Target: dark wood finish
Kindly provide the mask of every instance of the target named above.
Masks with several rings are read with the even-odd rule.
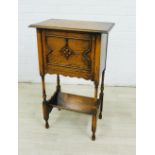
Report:
[[[100,108],[99,119],[102,119],[102,116],[103,104],[104,90],[104,80],[105,68],[102,73],[101,85],[100,96]]]
[[[61,89],[60,82],[60,78],[58,74],[57,77],[57,91],[59,92]]]
[[[43,106],[43,115],[45,122],[45,127],[49,128],[48,120],[50,112],[52,111],[53,107],[60,109],[71,110],[71,111],[80,112],[92,115],[92,140],[95,140],[95,136],[97,121],[98,111],[99,113],[99,118],[102,118],[103,101],[104,91],[104,76],[106,67],[101,66],[101,63],[104,59],[106,62],[106,53],[103,57],[103,52],[101,52],[101,39],[102,33],[107,34],[107,39],[108,41],[108,33],[114,24],[112,23],[94,22],[63,20],[52,20],[54,19],[35,24],[29,26],[37,28],[38,53],[39,65],[39,69],[42,82]],[[89,97],[65,93],[61,92],[60,79],[60,75],[83,78],[94,82],[94,97]],[[45,76],[47,74],[57,74],[57,83],[56,90],[53,96],[48,100],[46,99]],[[98,95],[98,89],[100,81],[101,76],[101,84],[99,98]],[[105,44],[107,53],[107,46],[108,42],[106,41],[106,44]]]

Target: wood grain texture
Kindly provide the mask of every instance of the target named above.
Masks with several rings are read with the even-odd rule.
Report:
[[[39,29],[37,29],[37,36],[38,50],[38,57],[39,67],[40,75],[44,75],[44,67],[43,56],[42,43],[42,37],[41,30]]]
[[[61,30],[72,31],[91,32],[103,33],[107,33],[111,30],[114,25],[114,23],[99,22],[85,21],[70,20],[54,19],[50,19],[39,23],[38,23],[30,25],[30,27],[33,27],[45,29]]]
[[[99,106],[95,99],[90,97],[83,96],[71,94],[58,92],[55,92],[55,93],[50,100],[47,101],[47,104],[53,106],[51,107],[55,107],[61,109],[69,110],[82,113],[91,114],[96,114],[98,109],[98,105]]]
[[[84,77],[82,78],[93,80],[94,56],[94,50],[93,45],[95,40],[94,39],[93,35],[86,33],[69,32],[61,31],[46,30],[44,34],[43,35],[43,39],[45,36],[45,42],[43,42],[45,49],[44,47],[44,51],[46,58],[46,67],[47,73],[55,73],[60,74],[67,75],[63,72],[67,72],[68,77],[69,76],[73,76],[75,73],[75,77],[76,77],[78,73],[78,77]]]
[[[95,52],[93,53],[95,53],[94,68],[94,79],[95,83],[97,83],[98,85],[99,81],[100,75],[99,71],[101,66],[100,65],[100,60],[101,46],[101,34],[97,34],[96,37],[95,42],[96,40],[95,45]]]
[[[91,48],[91,37],[90,35],[89,40],[85,40],[85,34],[84,36],[76,33],[74,33],[74,37],[75,35],[78,36],[73,38],[71,34],[62,32],[62,33],[56,36],[55,34],[46,36],[46,45],[48,48],[50,52],[49,53],[46,49],[46,56],[48,61],[48,65],[60,65],[73,66],[84,69],[89,70],[91,70],[91,61],[90,55],[93,55],[93,52]]]
[[[59,74],[64,76],[73,77],[82,78],[88,80],[92,80],[93,82],[93,78],[92,74],[84,70],[79,70],[77,67],[77,69],[72,67],[62,66],[47,65],[47,73],[50,74]]]

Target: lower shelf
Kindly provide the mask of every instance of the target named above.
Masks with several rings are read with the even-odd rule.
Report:
[[[96,98],[87,97],[76,95],[59,92],[56,92],[51,98],[51,99],[47,101],[47,104],[51,105],[52,107],[56,107],[60,109],[64,109],[78,112],[90,114],[94,114],[97,113],[98,105],[99,107],[99,102],[94,99]]]

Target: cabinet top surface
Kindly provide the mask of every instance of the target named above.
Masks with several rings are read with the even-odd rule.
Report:
[[[32,27],[44,29],[49,29],[62,30],[75,31],[90,32],[103,33],[107,33],[111,30],[114,25],[114,23],[105,22],[101,22],[85,21],[71,20],[55,19],[50,19],[48,20],[42,21],[42,22],[30,25],[30,27]]]

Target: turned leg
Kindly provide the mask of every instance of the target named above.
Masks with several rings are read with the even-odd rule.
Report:
[[[95,134],[96,130],[97,118],[97,114],[95,114],[97,113],[93,114],[92,119],[92,140],[95,140],[96,139]],[[94,82],[95,87],[95,91],[94,96],[97,103],[98,89],[98,82]]]
[[[60,77],[61,76],[57,75],[57,84],[56,88],[58,92],[61,90],[60,81]]]
[[[47,103],[43,101],[43,115],[45,122],[45,128],[49,128],[48,120],[49,118],[49,112],[48,108]]]
[[[100,106],[99,119],[102,119],[102,115],[103,103],[103,99],[104,93],[100,93]]]
[[[96,130],[97,118],[96,114],[95,113],[92,117],[92,140],[95,140],[96,138],[95,134]]]
[[[104,78],[105,70],[103,70],[102,75],[101,85],[100,96],[99,100],[100,102],[100,108],[99,119],[102,119],[102,116],[103,104],[104,90]]]
[[[98,91],[98,82],[94,82],[95,89],[94,96],[97,101]]]
[[[60,92],[61,88],[60,83],[60,77],[57,73],[57,82],[56,91],[59,92]],[[61,110],[59,107],[58,110]]]
[[[45,122],[45,128],[49,128],[48,120],[49,118],[49,109],[47,104],[46,97],[45,84],[45,79],[44,75],[41,76],[42,82],[42,88],[43,102],[43,115]]]

